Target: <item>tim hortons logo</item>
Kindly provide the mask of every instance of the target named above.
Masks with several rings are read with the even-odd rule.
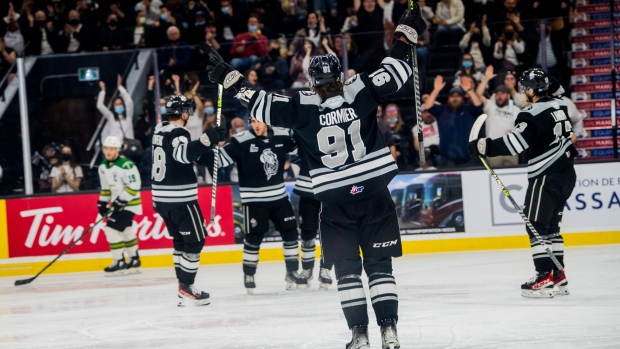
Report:
[[[68,245],[77,240],[90,226],[86,227],[79,225],[75,226],[69,225],[64,226],[60,224],[55,223],[58,214],[63,212],[63,208],[59,206],[22,211],[19,215],[23,218],[27,218],[32,217],[26,240],[24,244],[27,248],[31,248],[36,244],[41,247],[45,247],[50,245],[57,246],[60,242],[64,245]],[[171,239],[166,228],[163,219],[156,213],[150,217],[146,216],[136,216],[142,219],[133,222],[133,228],[137,236],[140,241],[150,240]],[[214,225],[209,224],[207,228],[209,237],[215,237],[225,235],[219,223],[221,218],[218,214],[214,220]],[[102,222],[95,226],[90,236],[86,240],[92,244],[96,243],[100,234],[104,235],[103,230],[106,224]],[[79,245],[83,244],[84,239],[76,244]]]

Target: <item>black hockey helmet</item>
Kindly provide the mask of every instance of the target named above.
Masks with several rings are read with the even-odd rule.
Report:
[[[183,112],[187,112],[189,115],[193,114],[194,110],[196,106],[195,102],[192,100],[188,100],[183,94],[178,96],[172,96],[166,103],[166,111],[167,115],[176,115],[181,116]]]
[[[311,80],[311,85],[316,87],[339,81],[342,81],[342,68],[338,58],[330,54],[323,55],[319,55],[312,58],[308,69]]]
[[[543,94],[548,91],[550,83],[549,79],[547,75],[542,69],[538,68],[532,68],[523,72],[521,77],[519,81],[519,93],[525,93],[529,88],[533,89],[536,94],[539,95]]]

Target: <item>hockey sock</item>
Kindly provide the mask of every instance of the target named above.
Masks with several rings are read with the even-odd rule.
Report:
[[[338,279],[338,291],[344,315],[350,328],[361,325],[368,325],[368,319],[366,295],[364,291],[362,281],[360,276],[351,274]]]
[[[564,263],[563,259],[564,253],[564,244],[563,237],[560,235],[551,238],[552,247],[551,249],[553,253],[553,254],[558,260],[560,264],[564,267]],[[554,270],[557,271],[558,269],[554,264]]]
[[[173,252],[173,259],[175,270],[175,272],[177,279],[180,279],[181,261],[182,251],[179,251],[175,249]]]
[[[132,228],[131,227],[127,227],[121,234],[123,238],[125,250],[126,250],[129,258],[137,256],[138,246],[138,244],[136,236],[133,232]]]
[[[374,273],[369,276],[369,283],[371,302],[376,315],[377,323],[381,326],[381,321],[387,319],[398,319],[398,297],[396,291],[395,277],[388,273]]]
[[[532,255],[536,271],[539,272],[545,272],[549,271],[553,269],[553,262],[547,253],[545,247],[551,246],[551,240],[546,236],[544,235],[540,237],[544,242],[544,243],[535,238],[531,238],[530,240]]]
[[[283,250],[286,268],[287,271],[297,271],[299,268],[299,262],[298,239],[297,241],[298,234],[296,229],[292,229],[281,233],[283,241]]]
[[[259,258],[259,252],[261,241],[262,243],[263,234],[247,234],[244,239],[243,260],[243,270],[244,274],[249,275],[255,275]]]
[[[123,259],[123,252],[125,245],[122,238],[121,233],[117,230],[109,227],[105,227],[104,232],[108,241],[112,255],[115,260],[119,260]]]
[[[302,269],[306,270],[314,268],[316,252],[315,238],[310,239],[312,240],[302,241],[301,240],[302,263]]]
[[[191,253],[183,252],[180,259],[180,267],[179,274],[178,278],[180,283],[187,285],[193,285],[195,278],[199,265],[200,257],[200,253]]]

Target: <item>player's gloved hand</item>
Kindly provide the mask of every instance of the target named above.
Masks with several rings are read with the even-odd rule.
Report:
[[[226,133],[224,127],[219,126],[208,130],[200,137],[200,142],[207,147],[209,147],[213,144],[216,144],[226,139]]]
[[[476,158],[480,155],[483,156],[489,153],[490,149],[492,143],[490,138],[479,138],[481,139],[474,140],[469,142],[468,147],[468,151],[470,155],[472,158]]]
[[[97,205],[99,214],[103,217],[107,212],[108,210],[108,202],[102,201],[98,201]]]
[[[411,44],[417,44],[418,36],[422,34],[426,31],[427,26],[422,17],[418,3],[415,3],[413,11],[409,10],[405,11],[401,17],[399,21],[398,25],[395,30],[394,38],[398,39],[402,36]]]
[[[127,201],[122,200],[119,198],[117,198],[112,204],[113,212],[115,213],[119,212],[123,210],[127,204]]]
[[[243,75],[229,64],[224,61],[217,51],[210,46],[203,42],[199,44],[200,50],[204,52],[209,56],[209,60],[207,63],[206,69],[209,73],[209,80],[214,83],[222,84],[225,90],[235,87],[237,84],[245,79]]]

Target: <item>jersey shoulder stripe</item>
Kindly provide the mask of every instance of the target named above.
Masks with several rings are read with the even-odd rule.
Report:
[[[290,129],[278,127],[272,127],[274,135],[275,136],[283,136],[290,137],[292,136],[291,133]]]
[[[233,136],[239,143],[242,143],[256,138],[256,136],[249,131],[246,130]]]

